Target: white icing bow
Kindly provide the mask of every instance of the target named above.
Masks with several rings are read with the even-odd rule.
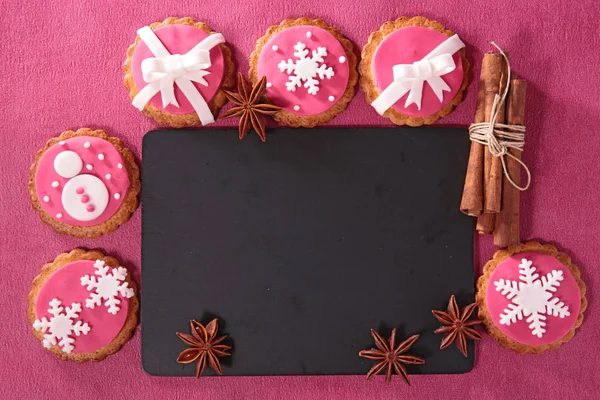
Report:
[[[205,70],[211,66],[211,62],[209,53],[212,48],[226,41],[220,33],[210,35],[203,40],[185,54],[170,54],[149,26],[146,26],[138,30],[138,34],[155,56],[142,61],[141,68],[144,81],[148,83],[135,97],[131,103],[142,112],[147,102],[160,91],[163,107],[171,105],[179,107],[174,92],[174,85],[177,84],[196,112],[202,124],[205,125],[214,122],[214,118],[206,102],[192,82],[197,82],[204,86],[208,86],[208,82],[203,77],[211,73]]]
[[[373,101],[372,105],[379,114],[381,115],[402,97],[404,94],[409,93],[406,100],[405,107],[415,103],[420,111],[421,104],[423,85],[426,81],[433,90],[440,102],[443,102],[443,92],[452,90],[444,81],[441,76],[451,72],[456,68],[453,58],[453,54],[465,46],[456,33],[439,45],[422,59],[411,64],[398,64],[393,66],[393,82]]]

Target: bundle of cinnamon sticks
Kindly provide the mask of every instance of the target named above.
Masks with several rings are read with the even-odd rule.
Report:
[[[476,230],[480,234],[494,234],[494,244],[501,247],[519,243],[520,190],[511,184],[504,174],[501,157],[492,155],[488,147],[472,140],[460,210],[464,213],[477,218]],[[508,65],[502,54],[496,53],[486,53],[483,58],[474,123],[490,122],[492,115],[492,109],[496,95],[502,95],[509,83],[509,90],[505,102],[497,104],[497,114],[496,123],[504,123],[512,125],[524,125],[525,97],[528,83],[512,74],[508,83]],[[505,156],[506,170],[516,185],[520,184],[520,165],[514,158]],[[507,149],[514,156],[520,159],[520,151],[513,149]]]

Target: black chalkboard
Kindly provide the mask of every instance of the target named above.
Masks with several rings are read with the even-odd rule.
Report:
[[[396,326],[400,337],[422,334],[410,353],[427,359],[423,366],[408,366],[409,373],[463,373],[473,368],[473,344],[469,344],[469,358],[464,358],[454,346],[442,351],[438,349],[442,336],[432,333],[439,326],[430,310],[444,308],[452,292],[463,304],[474,299],[472,220],[458,212],[469,145],[466,129],[451,128],[270,129],[267,143],[261,143],[254,134],[240,142],[236,130],[169,130],[148,132],[143,141],[142,249],[142,361],[144,370],[152,375],[193,376],[196,368],[175,363],[178,354],[187,346],[176,337],[175,331],[189,332],[189,319],[196,319],[206,323],[215,315],[234,349],[231,357],[223,359],[225,375],[365,374],[373,363],[357,356],[359,350],[372,347],[371,327],[387,335]]]

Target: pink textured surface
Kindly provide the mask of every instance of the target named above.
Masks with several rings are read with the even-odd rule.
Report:
[[[275,2],[258,0],[205,2],[192,1],[168,2],[131,0],[121,3],[97,0],[2,2],[1,73],[0,196],[0,262],[3,273],[0,286],[1,332],[3,337],[1,378],[4,399],[119,398],[165,399],[170,398],[262,399],[402,399],[455,398],[490,399],[522,398],[573,399],[600,398],[598,366],[600,309],[595,292],[600,284],[598,230],[600,185],[598,157],[600,116],[596,84],[600,80],[598,48],[600,5],[594,0],[567,2],[500,0],[407,0],[400,2],[373,0],[349,0],[335,4],[317,0]],[[384,21],[403,15],[420,15],[441,21],[448,28],[460,33],[477,76],[483,52],[490,50],[492,39],[510,52],[515,71],[529,80],[527,110],[528,142],[524,158],[535,176],[531,189],[523,195],[522,238],[552,241],[574,257],[588,286],[586,319],[572,341],[558,350],[540,355],[518,355],[501,347],[487,336],[477,347],[474,371],[458,376],[412,376],[410,388],[398,378],[387,387],[381,378],[366,383],[363,376],[333,377],[223,377],[198,380],[148,377],[140,367],[140,330],[120,352],[99,363],[79,365],[63,362],[46,353],[32,336],[25,317],[27,292],[41,265],[73,247],[99,248],[119,258],[137,280],[140,276],[140,211],[114,233],[96,240],[75,239],[57,234],[44,224],[31,209],[26,184],[34,153],[51,137],[63,131],[84,126],[104,129],[120,138],[140,158],[142,135],[156,125],[133,107],[122,84],[121,66],[126,50],[139,27],[171,15],[198,17],[229,39],[241,71],[247,71],[247,58],[254,46],[254,40],[285,17],[323,17],[360,47]],[[331,126],[370,125],[391,126],[387,120],[378,116],[359,92],[345,112],[333,120]],[[440,123],[465,126],[473,119],[475,104],[475,86],[471,86],[464,102]],[[477,272],[494,251],[490,238],[476,239],[476,266]],[[219,122],[215,126],[234,126],[235,121]]]
[[[91,278],[95,276],[94,260],[81,260],[66,265],[50,276],[39,292],[36,303],[36,317],[40,319],[45,316],[48,320],[52,317],[48,311],[50,302],[55,298],[59,299],[62,303],[61,307],[71,307],[71,303],[80,303],[81,311],[75,321],[80,320],[84,323],[88,323],[90,330],[87,335],[71,335],[75,339],[73,353],[79,353],[92,352],[110,343],[120,331],[126,321],[129,301],[126,297],[118,295],[120,310],[114,315],[108,312],[108,308],[102,300],[102,305],[91,308],[86,307],[86,301],[95,290],[89,291],[81,283],[81,278],[87,275]]]

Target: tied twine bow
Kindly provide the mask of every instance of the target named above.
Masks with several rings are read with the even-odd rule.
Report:
[[[392,67],[393,73],[393,82],[373,101],[372,105],[379,114],[381,115],[408,92],[405,107],[415,103],[420,111],[421,108],[422,93],[424,82],[427,82],[434,92],[439,101],[443,102],[443,92],[452,90],[440,77],[451,72],[456,68],[452,55],[465,46],[456,34],[447,39],[420,60],[410,64],[397,64]]]
[[[161,92],[162,104],[164,108],[171,104],[179,108],[174,91],[175,83],[179,87],[198,115],[203,126],[214,122],[214,118],[206,102],[192,82],[196,82],[204,86],[208,86],[208,82],[203,77],[211,73],[205,70],[211,66],[210,51],[213,47],[225,42],[224,38],[220,33],[209,35],[185,54],[170,54],[152,30],[147,26],[138,30],[138,34],[155,56],[142,61],[141,68],[144,81],[148,83],[133,99],[132,104],[142,112],[145,106],[157,93]]]
[[[481,144],[488,147],[491,154],[495,157],[500,157],[502,164],[504,174],[511,185],[520,191],[524,191],[529,188],[531,181],[531,175],[530,171],[524,162],[519,158],[510,153],[507,149],[512,149],[522,152],[524,147],[525,131],[525,126],[519,125],[511,125],[496,122],[501,108],[504,104],[509,91],[511,70],[508,58],[499,46],[492,42],[506,61],[507,67],[507,84],[502,96],[496,93],[490,114],[490,122],[474,123],[470,125],[469,130],[470,140]],[[506,162],[506,156],[510,157],[520,164],[527,174],[527,182],[525,186],[521,186],[515,183],[508,172]]]

